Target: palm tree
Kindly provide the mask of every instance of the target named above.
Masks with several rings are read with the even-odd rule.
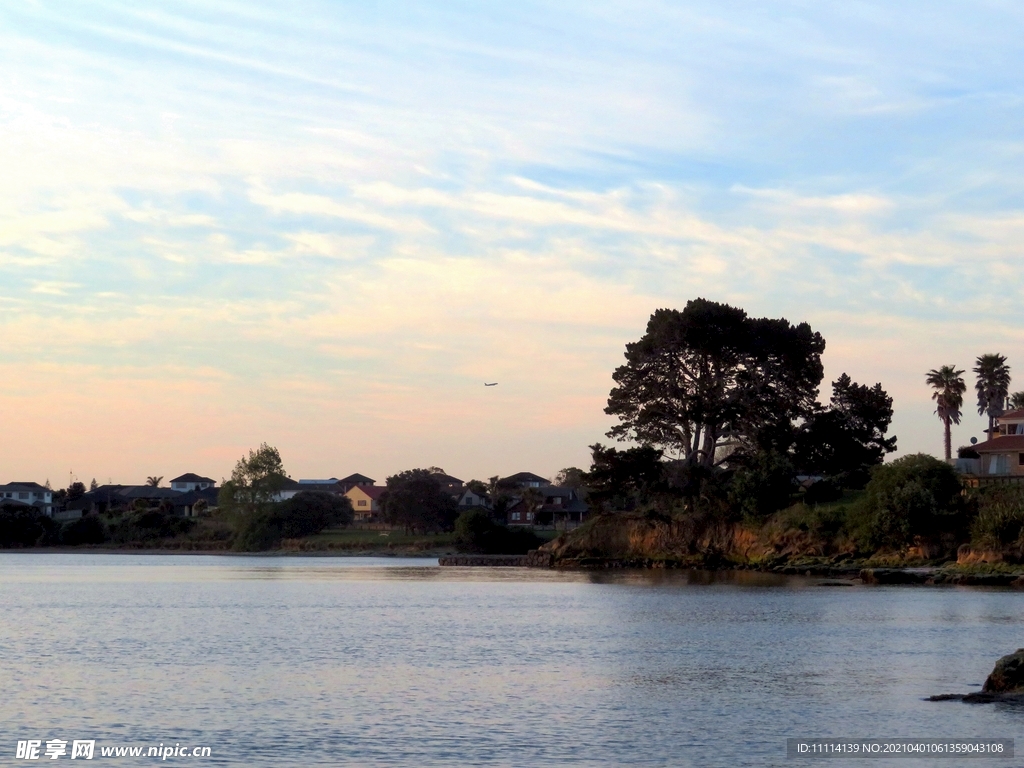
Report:
[[[1011,395],[1009,399],[1009,406],[1013,409],[1024,409],[1024,391],[1019,391]]]
[[[947,462],[952,460],[951,443],[951,423],[959,424],[962,413],[963,397],[966,390],[966,385],[962,377],[964,370],[956,370],[955,365],[945,365],[937,369],[933,369],[926,374],[926,382],[935,389],[931,398],[936,401],[936,413],[944,425],[944,440],[945,458]]]
[[[161,481],[163,476],[149,476],[147,479],[146,485],[152,487],[158,487]]]
[[[989,425],[987,432],[989,440],[994,436],[994,419],[1003,414],[1011,379],[1009,367],[1006,363],[1007,358],[999,354],[985,354],[978,357],[973,372],[978,376],[975,387],[978,397],[978,415],[988,413]]]

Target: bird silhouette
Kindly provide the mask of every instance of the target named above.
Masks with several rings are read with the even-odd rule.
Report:
[[[497,384],[497,382],[491,383],[486,383],[485,381],[484,386],[487,387],[496,386]]]

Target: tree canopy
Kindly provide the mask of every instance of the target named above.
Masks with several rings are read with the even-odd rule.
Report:
[[[381,497],[382,515],[386,522],[410,530],[422,532],[451,530],[458,512],[456,501],[442,488],[438,474],[430,469],[408,470],[386,478],[387,489]]]
[[[848,374],[844,373],[832,384],[832,396],[828,407],[819,407],[803,424],[796,442],[797,466],[811,474],[819,474],[837,478],[858,476],[851,484],[861,488],[867,480],[867,469],[883,461],[885,455],[896,449],[896,437],[886,437],[893,413],[892,399],[878,383],[871,387],[854,383]]]
[[[976,360],[976,365],[972,370],[977,376],[975,388],[977,395],[978,415],[988,414],[989,420],[988,434],[989,438],[994,437],[994,420],[1004,412],[1004,407],[1009,394],[1011,379],[1009,366],[1006,364],[1007,358],[1001,354],[992,353],[979,356]]]
[[[687,464],[711,467],[716,463],[716,452],[726,438],[734,438],[751,445],[768,445],[791,438],[794,420],[812,414],[823,370],[820,358],[826,344],[805,322],[794,326],[785,319],[749,318],[742,309],[703,299],[690,300],[682,311],[661,308],[651,316],[644,337],[626,346],[626,363],[612,374],[616,385],[611,391],[605,411],[621,420],[607,435],[622,440],[631,440],[677,455]]]
[[[231,480],[224,484],[219,495],[219,504],[224,507],[235,509],[242,512],[254,513],[274,501],[276,494],[281,490],[283,481],[287,478],[279,451],[266,443],[262,443],[258,449],[250,450],[248,455],[239,459],[232,473]]]

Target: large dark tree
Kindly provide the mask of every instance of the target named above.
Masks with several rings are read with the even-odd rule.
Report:
[[[610,393],[606,413],[618,417],[621,423],[607,433],[612,437],[652,446],[678,456],[689,465],[714,466],[717,450],[726,438],[734,438],[751,447],[787,448],[792,438],[794,421],[812,413],[823,372],[820,358],[826,344],[805,322],[794,326],[785,319],[749,318],[742,309],[703,299],[689,301],[683,311],[660,309],[651,316],[644,337],[626,346],[626,363],[612,374],[616,384]]]
[[[858,486],[867,479],[867,469],[882,462],[885,455],[896,449],[896,437],[886,437],[893,413],[892,399],[878,383],[871,387],[854,383],[845,372],[832,385],[832,396],[828,408],[818,408],[804,423],[798,437],[796,454],[798,466],[811,473],[841,478],[859,478],[854,484]]]
[[[637,504],[647,502],[655,495],[667,489],[661,451],[648,446],[620,450],[596,444],[591,446],[592,458],[592,469],[583,476],[589,490],[588,500],[599,506],[611,505],[620,508],[631,508]]]
[[[387,488],[381,499],[383,519],[389,523],[410,530],[422,532],[444,530],[451,530],[458,513],[456,501],[442,488],[437,474],[429,469],[412,469],[388,477],[386,482]]]

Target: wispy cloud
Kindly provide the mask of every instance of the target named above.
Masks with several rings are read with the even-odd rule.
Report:
[[[895,395],[901,450],[939,448],[921,371],[998,347],[1013,359],[1022,346],[1020,243],[1024,228],[1020,85],[1022,14],[999,3],[972,8],[872,3],[840,6],[623,3],[511,4],[486,12],[435,3],[404,12],[351,3],[310,3],[301,14],[268,3],[124,4],[65,7],[44,1],[0,8],[0,369],[0,395],[15,417],[4,424],[18,455],[0,454],[14,474],[44,477],[69,464],[126,480],[178,469],[225,475],[241,451],[262,439],[279,443],[295,474],[320,475],[358,469],[377,476],[415,464],[439,464],[462,476],[580,464],[608,426],[602,406],[625,343],[639,337],[651,310],[703,295],[740,304],[753,313],[809,321],[828,337],[827,372],[882,383]],[[161,440],[131,425],[161,423]],[[88,439],[64,427],[78,418]]]

